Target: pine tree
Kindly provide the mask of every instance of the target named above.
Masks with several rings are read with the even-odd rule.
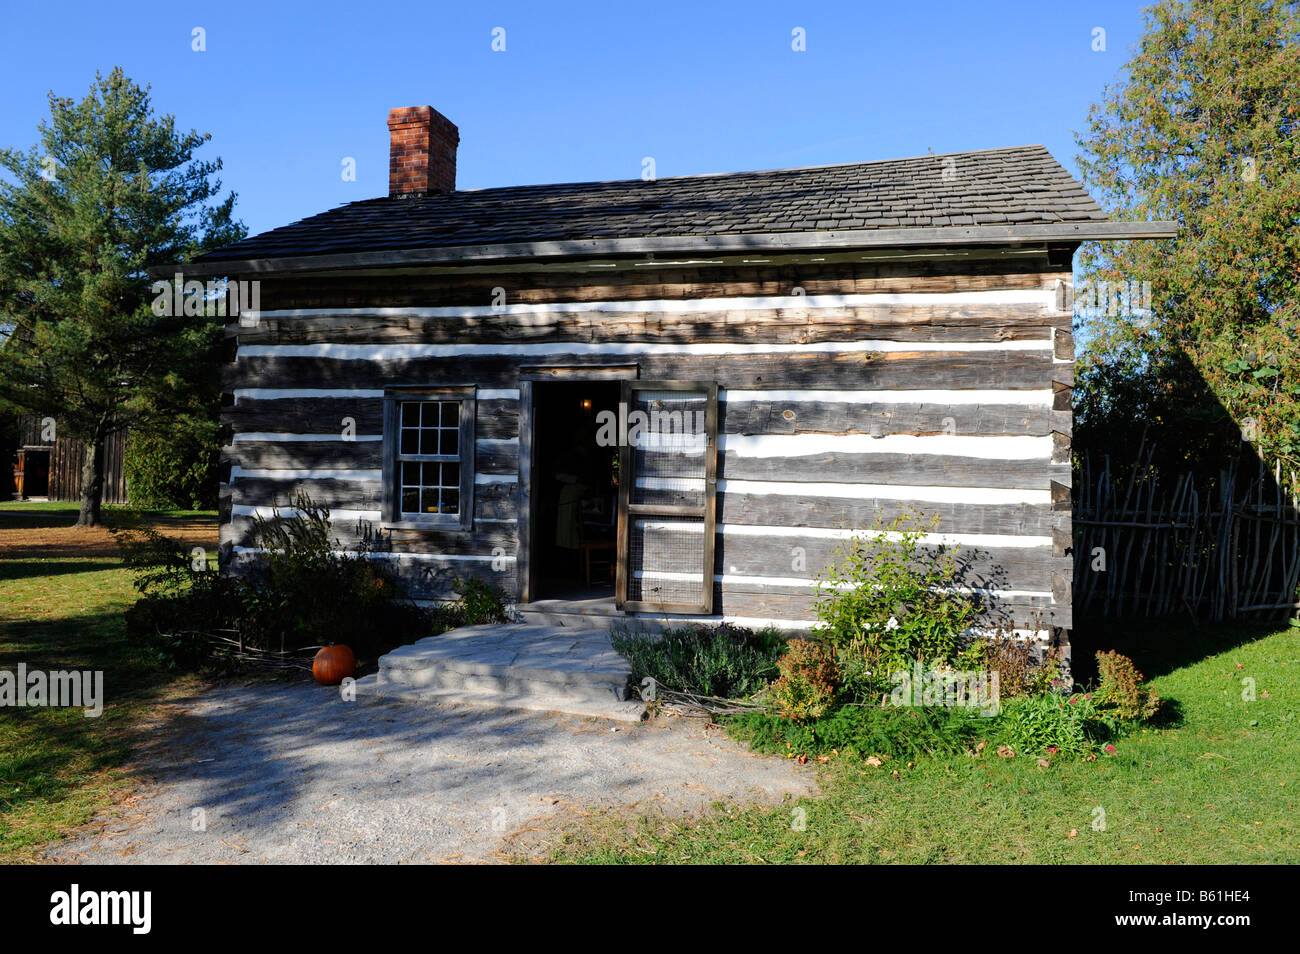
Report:
[[[50,117],[39,124],[39,145],[26,152],[1,150],[0,165],[9,175],[0,179],[0,400],[21,411],[56,418],[63,435],[81,440],[88,450],[82,473],[79,526],[99,525],[104,475],[104,444],[110,434],[167,413],[169,392],[182,391],[185,379],[210,359],[217,342],[212,319],[154,313],[148,267],[186,261],[202,251],[240,239],[246,230],[232,218],[235,194],[220,199],[219,160],[195,161],[193,153],[211,137],[194,131],[178,133],[173,116],[155,116],[148,93],[116,68],[106,77],[98,75],[88,95],[79,102],[49,94]]]

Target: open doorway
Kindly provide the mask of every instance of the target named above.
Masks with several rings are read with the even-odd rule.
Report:
[[[13,475],[17,499],[47,499],[49,494],[50,470],[50,452],[49,448],[31,447],[23,447],[17,452],[14,464]]]
[[[618,381],[588,381],[584,382],[538,382],[533,388],[534,458],[532,485],[534,557],[533,599],[592,600],[614,597],[617,524],[618,447],[598,444],[598,416],[602,410],[617,413],[620,394]]]

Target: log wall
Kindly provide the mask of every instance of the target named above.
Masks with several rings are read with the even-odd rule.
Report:
[[[1073,366],[1070,314],[1059,309],[1059,287],[1071,281],[1068,251],[1042,255],[875,263],[621,268],[526,273],[404,274],[262,279],[262,314],[254,327],[229,326],[233,359],[225,372],[228,481],[223,486],[223,544],[243,548],[251,519],[302,489],[334,509],[335,525],[345,544],[376,543],[420,598],[445,597],[453,576],[479,575],[517,594],[521,374],[548,367],[634,365],[641,379],[714,380],[720,389],[715,611],[726,618],[810,622],[813,580],[848,533],[911,507],[941,515],[933,545],[958,544],[968,556],[992,618],[1037,631],[1070,626],[1070,400]],[[475,525],[470,532],[387,530],[380,525],[383,391],[386,386],[477,385]],[[343,438],[344,418],[355,421],[355,439]]]

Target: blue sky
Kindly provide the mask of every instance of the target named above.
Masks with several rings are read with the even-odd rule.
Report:
[[[0,145],[27,148],[36,142],[36,123],[47,113],[46,91],[81,98],[98,71],[120,65],[138,82],[152,84],[155,109],[214,137],[200,154],[223,157],[223,184],[239,193],[238,214],[254,233],[387,190],[387,110],[396,106],[431,104],[460,126],[459,188],[639,177],[643,157],[653,156],[659,177],[837,163],[1041,142],[1074,173],[1073,130],[1083,128],[1088,108],[1115,79],[1140,35],[1141,7],[1138,3],[978,2],[708,3],[391,3],[324,0],[308,3],[5,3],[0,11],[6,54],[0,62]],[[356,182],[341,178],[343,159],[356,159]],[[791,49],[794,28],[805,30],[806,52]],[[495,27],[505,29],[505,52],[491,49]],[[206,51],[192,50],[194,28],[203,29]],[[1093,51],[1096,27],[1105,29],[1105,51]]]

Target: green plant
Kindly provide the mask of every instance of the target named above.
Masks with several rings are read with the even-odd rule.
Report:
[[[1060,660],[1055,654],[1045,652],[1041,659],[1036,659],[1030,641],[1006,635],[1000,630],[992,636],[973,640],[957,654],[957,668],[965,670],[976,670],[998,673],[999,698],[1009,699],[1032,695],[1040,695],[1060,686]]]
[[[335,642],[346,643],[365,656],[427,634],[428,616],[405,597],[388,568],[364,552],[346,553],[332,536],[328,510],[299,493],[288,510],[277,510],[271,518],[255,518],[250,538],[260,552],[257,561],[217,574],[203,560],[192,564],[190,554],[182,545],[147,529],[124,541],[141,599],[127,614],[128,628],[171,668],[191,668],[214,660],[227,667],[241,664],[251,653],[291,653]]]
[[[1137,722],[1150,720],[1160,708],[1160,698],[1156,692],[1143,685],[1143,677],[1130,658],[1114,651],[1096,653],[1099,676],[1099,685],[1092,695],[1098,707],[1113,712],[1116,717],[1124,721]]]
[[[868,533],[854,536],[838,548],[835,559],[818,582],[816,613],[821,625],[819,635],[844,654],[854,677],[853,692],[865,698],[888,688],[890,672],[906,667],[913,658],[932,665],[951,661],[962,633],[976,617],[975,599],[963,585],[964,570],[953,548],[926,545],[923,538],[937,526],[938,514],[927,518],[910,509],[888,523],[878,519]]]
[[[1066,755],[1084,755],[1094,751],[1099,744],[1116,736],[1116,727],[1087,695],[1066,696],[1050,693],[1045,695],[1025,696],[1010,700],[1003,706],[997,722],[998,741],[1011,747],[1016,754],[1042,755],[1054,750]]]
[[[958,708],[842,705],[822,718],[802,722],[762,713],[746,713],[728,718],[725,723],[729,734],[761,753],[827,755],[910,759],[922,756],[961,753],[971,748],[982,734],[994,728],[990,720],[980,718],[975,710]]]
[[[658,685],[669,690],[719,698],[741,698],[757,692],[778,674],[777,662],[786,641],[781,631],[769,627],[756,631],[724,623],[713,626],[686,626],[667,630],[659,634],[618,629],[611,633],[611,645],[631,664],[634,680],[639,684],[646,678],[653,678]]]
[[[840,682],[834,648],[799,637],[788,642],[786,651],[776,663],[781,676],[770,685],[771,698],[781,716],[792,721],[822,718],[833,704]]]

